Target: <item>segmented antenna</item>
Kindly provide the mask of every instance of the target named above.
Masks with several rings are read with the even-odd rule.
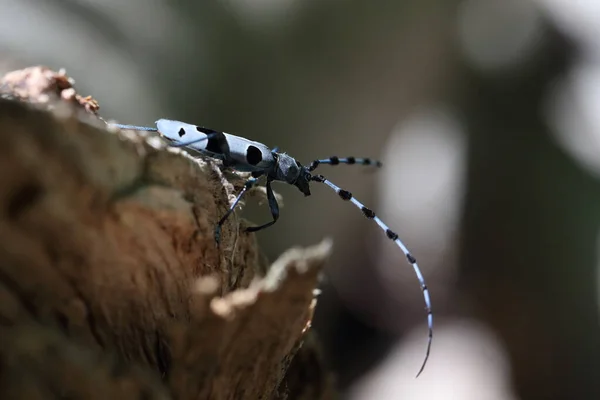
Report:
[[[373,211],[364,206],[361,202],[354,198],[351,192],[342,189],[331,182],[322,175],[315,175],[311,177],[312,181],[323,183],[333,190],[345,201],[349,201],[354,205],[361,210],[364,215],[369,219],[374,220],[377,224],[385,233],[388,238],[396,243],[405,255],[408,261],[412,266],[420,284],[424,298],[426,307],[428,326],[428,340],[425,358],[421,367],[416,377],[420,375],[424,369],[429,357],[432,342],[433,330],[433,318],[429,293],[428,289],[423,276],[418,266],[417,261],[404,244],[399,238],[397,234],[390,229]]]
[[[307,169],[310,171],[314,171],[320,164],[337,165],[342,164],[355,165],[353,164],[363,165],[367,166],[372,165],[379,168],[383,165],[380,161],[369,158],[360,158],[354,157],[340,158],[336,156],[333,156],[327,159],[314,160]]]
[[[157,128],[141,126],[132,125],[118,124],[110,124],[111,126],[116,127],[121,129],[125,129],[141,131],[146,131],[157,132],[158,130]]]

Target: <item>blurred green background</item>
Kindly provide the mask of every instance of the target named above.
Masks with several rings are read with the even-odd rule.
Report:
[[[312,0],[128,0],[0,0],[0,68],[4,71],[37,64],[66,69],[81,94],[90,94],[100,101],[102,116],[124,123],[152,125],[159,117],[178,119],[251,138],[282,149],[304,163],[331,155],[381,158],[385,167],[376,173],[356,166],[322,167],[319,171],[369,205],[397,232],[418,259],[432,295],[435,330],[431,359],[421,378],[414,380],[423,356],[427,335],[422,297],[417,280],[400,251],[367,219],[324,187],[314,185],[312,197],[304,198],[294,187],[275,186],[285,199],[277,225],[259,234],[261,245],[271,259],[293,245],[312,245],[328,235],[335,239],[335,252],[329,266],[315,326],[345,399],[458,399],[462,400],[555,399],[600,399],[600,345],[598,256],[600,197],[600,2],[561,0],[406,0],[402,1]],[[242,214],[257,223],[269,218],[268,209],[248,204]]]

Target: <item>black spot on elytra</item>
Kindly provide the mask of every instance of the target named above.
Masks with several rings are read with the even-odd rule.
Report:
[[[262,152],[256,146],[250,145],[247,149],[246,155],[246,159],[249,164],[254,166],[256,165],[262,161]]]
[[[206,148],[207,151],[217,154],[221,154],[223,153],[220,142],[217,138],[212,137],[208,139],[208,142]]]
[[[201,133],[208,134],[216,132],[217,131],[211,130],[213,129],[205,128],[200,126],[196,126],[196,130]]]
[[[180,130],[178,132],[179,136],[182,137],[186,134],[184,133],[186,133],[184,128],[180,128]]]
[[[223,154],[229,150],[224,134],[220,132],[207,128],[196,126],[196,130],[201,133],[205,134],[208,138],[206,148],[207,151],[217,154]]]

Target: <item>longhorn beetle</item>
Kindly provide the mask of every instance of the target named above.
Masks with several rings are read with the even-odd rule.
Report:
[[[425,358],[417,376],[421,374],[428,360],[432,343],[433,327],[433,318],[429,293],[426,284],[415,259],[396,233],[389,228],[373,211],[366,207],[349,192],[337,186],[322,175],[313,175],[312,172],[320,165],[356,164],[382,166],[380,162],[365,158],[357,158],[353,157],[341,158],[334,156],[327,159],[314,160],[307,168],[287,154],[278,152],[277,148],[272,149],[264,144],[238,136],[174,120],[160,119],[156,123],[156,128],[140,126],[117,124],[111,124],[116,128],[158,132],[170,141],[172,147],[187,147],[223,161],[224,166],[240,171],[251,173],[251,177],[246,182],[230,208],[218,222],[215,228],[215,240],[219,243],[222,225],[231,214],[245,193],[257,183],[260,176],[266,176],[266,191],[272,220],[262,225],[245,228],[249,232],[256,232],[272,225],[279,219],[279,207],[271,185],[275,181],[281,181],[295,186],[306,196],[310,195],[310,182],[323,183],[337,193],[341,199],[348,201],[361,210],[365,217],[375,221],[379,227],[402,251],[413,268],[419,281],[425,301],[428,325],[428,339]]]

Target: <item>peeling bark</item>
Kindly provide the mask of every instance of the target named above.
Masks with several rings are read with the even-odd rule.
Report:
[[[328,241],[311,248],[289,250],[268,269],[253,236],[241,229],[246,222],[234,216],[224,227],[220,247],[214,243],[214,226],[244,182],[237,173],[221,172],[217,161],[193,157],[181,150],[166,147],[156,134],[110,130],[97,115],[98,103],[90,97],[77,95],[68,77],[39,66],[7,74],[0,83],[0,138],[0,207],[3,211],[0,226],[0,388],[1,398],[110,398],[249,399],[316,399],[333,397],[332,383],[314,345],[301,346],[307,337],[315,305],[314,290],[331,246]],[[302,368],[312,369],[300,380]],[[291,364],[293,375],[285,376]]]

